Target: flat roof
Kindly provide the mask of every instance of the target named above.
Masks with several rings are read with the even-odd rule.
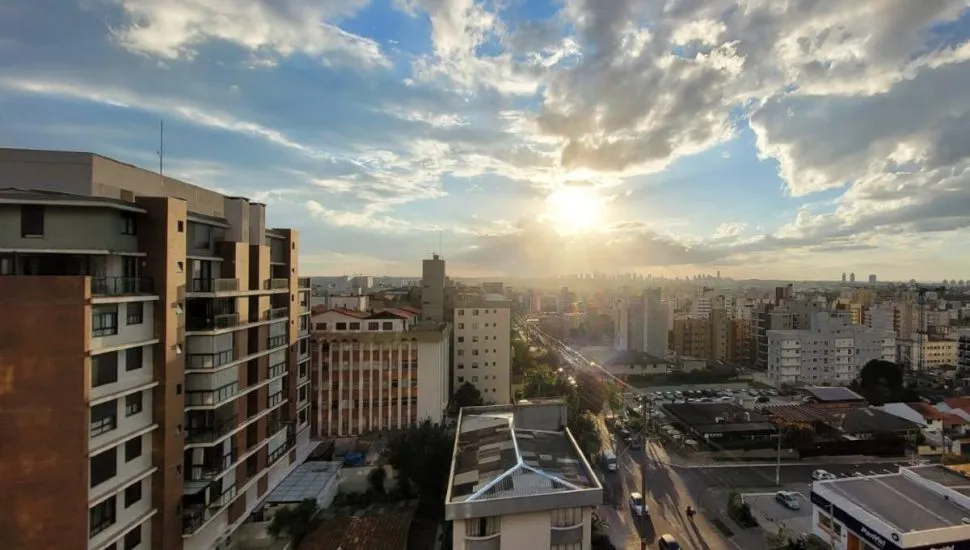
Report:
[[[777,432],[776,428],[767,417],[756,412],[750,411],[731,403],[670,403],[663,406],[672,416],[698,433],[753,432]]]
[[[449,502],[453,503],[560,493],[588,489],[601,489],[600,485],[567,430],[551,431],[515,428],[515,413],[502,411],[475,413],[473,408],[464,408],[460,419],[450,481]]]
[[[938,494],[901,473],[863,478],[850,478],[824,482],[825,487],[860,507],[901,533],[930,530],[939,528],[963,525],[963,519],[970,516],[970,512],[951,500],[944,499]]]
[[[839,424],[842,431],[849,434],[910,431],[919,430],[920,426],[914,422],[891,414],[877,408],[869,407],[865,408],[851,408],[839,411],[838,415],[843,415]]]
[[[808,386],[800,389],[822,402],[852,402],[865,401],[865,399],[860,395],[846,387],[812,386]]]
[[[301,464],[288,475],[284,479],[270,494],[266,500],[266,504],[299,503],[306,499],[316,499],[338,475],[341,468],[341,462],[337,461],[324,462],[319,460]]]

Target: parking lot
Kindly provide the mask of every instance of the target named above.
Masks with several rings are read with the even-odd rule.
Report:
[[[778,502],[775,492],[743,493],[743,499],[750,507],[752,514],[764,530],[769,533],[775,534],[783,529],[789,536],[798,536],[812,532],[812,506],[808,497],[802,493],[794,492],[800,505],[799,510],[794,510]]]

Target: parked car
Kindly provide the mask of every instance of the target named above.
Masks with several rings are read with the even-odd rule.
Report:
[[[775,495],[775,500],[783,506],[792,510],[800,510],[800,504],[797,493],[789,491],[778,491]]]
[[[670,534],[664,534],[659,537],[657,546],[659,550],[680,550],[681,547],[674,537]]]
[[[650,514],[642,494],[638,492],[634,492],[630,494],[629,501],[630,508],[633,515],[639,517]]]
[[[837,479],[837,476],[825,470],[820,469],[816,470],[812,473],[812,479],[818,481],[828,480],[832,480]]]

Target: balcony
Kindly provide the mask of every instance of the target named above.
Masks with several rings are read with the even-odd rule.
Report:
[[[239,391],[237,382],[233,382],[215,390],[205,391],[189,391],[185,392],[185,406],[190,407],[205,407],[217,405],[237,395]]]
[[[183,522],[183,535],[189,535],[193,534],[197,531],[217,512],[203,506],[196,506],[191,508],[186,508],[183,512],[182,516]]]
[[[284,333],[284,335],[274,336],[267,338],[267,349],[272,349],[287,345],[287,337]]]
[[[208,353],[188,354],[186,366],[191,370],[201,370],[218,368],[224,365],[229,364],[236,360],[235,350],[232,349],[214,353]]]
[[[206,463],[201,465],[192,465],[190,471],[190,479],[194,481],[204,481],[213,479],[219,476],[231,468],[238,460],[238,451],[234,448],[221,456],[212,455],[206,457]]]
[[[202,443],[209,443],[217,441],[233,430],[238,426],[238,415],[234,415],[224,418],[214,418],[212,422],[199,426],[191,426],[187,429],[186,442],[189,444]]]
[[[191,317],[187,320],[186,327],[186,331],[204,331],[219,330],[231,328],[238,326],[240,322],[240,315],[237,313],[228,313],[207,317]]]
[[[295,443],[295,439],[293,436],[289,436],[283,445],[269,454],[267,464],[272,465],[279,459],[285,455],[288,451],[294,447]]]
[[[280,391],[276,393],[268,396],[267,401],[267,408],[271,408],[281,403],[284,399],[284,391]]]
[[[311,279],[310,277],[298,277],[298,288],[303,289],[312,289]]]
[[[239,291],[240,284],[239,279],[219,278],[194,278],[190,280],[189,292],[198,293],[211,293],[234,292]]]
[[[280,308],[273,308],[268,311],[270,319],[281,319],[289,317],[289,307],[282,307]]]
[[[114,296],[137,295],[151,294],[153,291],[153,279],[144,277],[93,277],[91,280],[91,294],[94,296]]]
[[[289,289],[290,284],[289,279],[285,278],[272,278],[264,281],[264,290],[284,290]]]
[[[286,361],[270,366],[268,370],[268,378],[271,379],[283,375],[287,367]]]

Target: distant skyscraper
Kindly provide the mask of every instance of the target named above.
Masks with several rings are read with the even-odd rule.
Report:
[[[843,271],[841,278],[841,280],[843,283],[847,281],[847,274],[844,272]]]
[[[870,274],[868,277],[869,283],[872,284],[873,284],[877,282],[877,278],[876,274]]]
[[[444,303],[445,271],[445,261],[437,254],[433,254],[432,259],[425,259],[422,263],[422,321],[444,322]]]
[[[856,279],[855,274],[856,273],[850,273],[849,278],[849,282],[855,282]]]

